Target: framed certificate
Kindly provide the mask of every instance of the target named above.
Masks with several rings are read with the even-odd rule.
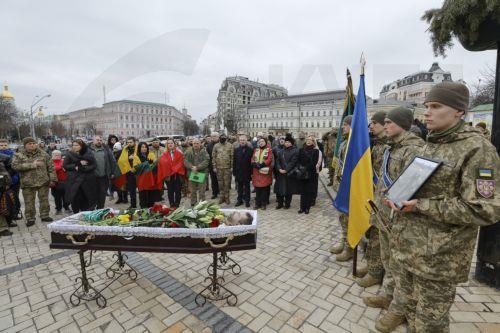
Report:
[[[395,206],[401,209],[403,206],[400,202],[410,200],[421,187],[438,168],[442,162],[429,159],[422,157],[416,156],[393,183],[386,192],[386,198],[394,202]]]

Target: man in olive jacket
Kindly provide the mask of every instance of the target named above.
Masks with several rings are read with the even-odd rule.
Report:
[[[197,202],[205,200],[206,180],[210,157],[206,149],[201,146],[201,142],[198,138],[194,138],[192,142],[193,146],[186,151],[184,158],[184,164],[190,175],[192,172],[199,173],[205,173],[205,179],[202,183],[189,180],[189,189],[191,197],[191,205],[194,206]]]
[[[57,178],[52,161],[48,154],[37,146],[36,142],[32,137],[28,137],[23,140],[23,147],[19,152],[14,155],[12,163],[12,168],[20,173],[20,177],[21,187],[25,204],[25,217],[28,227],[34,225],[36,212],[35,203],[36,194],[38,195],[40,210],[40,217],[43,222],[50,222],[54,220],[49,216],[50,210],[48,195],[49,193],[49,187],[53,185],[57,182]]]

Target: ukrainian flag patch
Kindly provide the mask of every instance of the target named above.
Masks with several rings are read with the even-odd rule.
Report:
[[[493,170],[491,169],[479,169],[479,177],[484,178],[492,178],[493,176]]]

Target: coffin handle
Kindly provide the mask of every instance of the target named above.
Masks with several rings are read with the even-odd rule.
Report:
[[[217,249],[226,247],[228,245],[229,241],[234,239],[234,237],[233,235],[229,235],[226,239],[224,243],[218,244],[214,244],[210,238],[206,237],[204,239],[205,243],[210,244],[211,247],[213,248],[217,248]]]
[[[92,234],[88,234],[85,238],[85,240],[80,242],[75,240],[73,235],[67,235],[66,238],[72,242],[72,244],[79,246],[83,246],[88,244],[88,241],[94,239],[95,237],[96,236]]]

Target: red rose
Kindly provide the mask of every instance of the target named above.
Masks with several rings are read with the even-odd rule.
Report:
[[[166,216],[166,215],[170,214],[171,210],[171,209],[167,207],[163,207],[165,208],[162,208],[161,213]]]
[[[155,204],[151,209],[152,212],[158,213],[162,212],[163,206],[160,204]]]
[[[180,226],[174,222],[173,221],[170,225],[171,228],[177,228]]]
[[[220,221],[219,220],[214,218],[210,224],[211,229],[212,228],[215,228],[219,226],[220,225]]]

